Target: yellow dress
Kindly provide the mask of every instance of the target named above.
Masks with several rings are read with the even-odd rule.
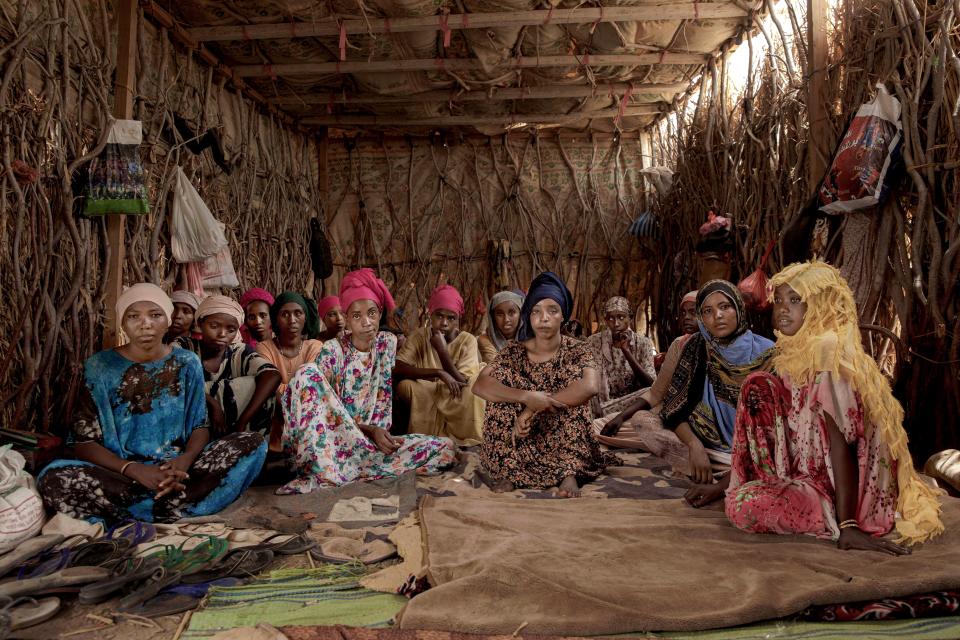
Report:
[[[468,381],[468,386],[464,387],[459,398],[453,397],[446,384],[438,380],[403,380],[397,386],[397,395],[410,406],[410,433],[450,437],[462,444],[478,444],[482,439],[482,429],[485,401],[472,393],[472,388],[482,368],[479,357],[476,337],[466,332],[461,332],[447,347],[454,366]],[[397,355],[397,359],[415,367],[441,369],[440,360],[430,342],[431,330],[427,327],[419,329],[409,337]]]

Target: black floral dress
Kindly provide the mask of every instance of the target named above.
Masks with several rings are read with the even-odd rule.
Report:
[[[518,488],[541,489],[556,486],[571,474],[581,481],[597,478],[607,466],[623,464],[614,454],[601,451],[593,435],[588,404],[568,409],[555,414],[542,413],[533,418],[531,432],[524,438],[512,438],[514,421],[523,409],[523,405],[516,403],[488,402],[485,411],[483,441],[480,453],[481,463],[496,480],[508,480]],[[533,390],[549,393],[558,392],[582,377],[585,368],[596,368],[595,356],[586,344],[564,336],[557,354],[549,361],[541,363],[531,362],[522,343],[512,342],[505,347],[490,366],[491,376],[502,384],[518,390]]]

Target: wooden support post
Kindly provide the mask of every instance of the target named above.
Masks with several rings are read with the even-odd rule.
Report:
[[[328,156],[328,129],[324,126],[317,129],[315,141],[317,146],[318,189],[320,197],[320,210],[316,213],[325,227],[332,218],[332,212],[328,210],[329,197]],[[314,284],[311,293],[315,293],[319,288],[319,294],[318,298],[326,295],[326,284],[324,280]]]
[[[116,4],[118,24],[117,57],[113,116],[118,119],[131,119],[133,115],[133,102],[135,89],[138,6],[137,0],[119,0]],[[126,224],[125,215],[107,215],[107,240],[110,250],[110,258],[106,266],[106,276],[107,280],[105,302],[106,323],[102,339],[104,348],[117,346],[118,336],[118,327],[115,309],[117,301],[123,290],[123,273],[126,256],[125,238]]]
[[[329,138],[327,126],[318,128],[316,141],[318,154],[318,188],[321,199],[321,210],[319,214],[322,218],[325,224],[331,217],[331,212],[327,210],[329,185],[328,176],[328,142]]]
[[[808,60],[807,106],[809,128],[808,149],[808,190],[811,195],[825,173],[830,155],[830,148],[833,143],[833,135],[827,115],[824,96],[826,83],[827,49],[827,0],[808,0],[807,22],[808,32],[807,56]]]

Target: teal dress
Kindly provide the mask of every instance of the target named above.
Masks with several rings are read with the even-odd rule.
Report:
[[[197,356],[175,346],[167,357],[147,363],[134,363],[113,350],[101,351],[84,362],[84,378],[73,423],[72,438],[76,444],[95,442],[127,461],[158,465],[182,455],[194,430],[208,429],[203,368]],[[257,433],[232,433],[208,444],[189,469],[186,490],[154,500],[154,493],[125,476],[81,460],[57,460],[45,468],[38,481],[40,491],[48,507],[80,519],[114,521],[129,518],[145,521],[168,521],[218,512],[234,501],[259,474],[266,455],[267,442]]]

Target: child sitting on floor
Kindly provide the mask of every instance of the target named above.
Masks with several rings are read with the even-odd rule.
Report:
[[[901,543],[909,546],[929,539],[943,532],[938,491],[922,482],[914,469],[902,423],[904,414],[876,363],[862,348],[853,294],[837,269],[820,261],[790,265],[771,280],[774,306],[773,319],[778,338],[773,364],[776,374],[753,373],[742,385],[733,446],[731,478],[725,501],[726,515],[735,526],[746,531],[811,535],[836,541],[840,549],[874,550],[896,555],[909,553],[908,547],[880,538],[895,526]]]

